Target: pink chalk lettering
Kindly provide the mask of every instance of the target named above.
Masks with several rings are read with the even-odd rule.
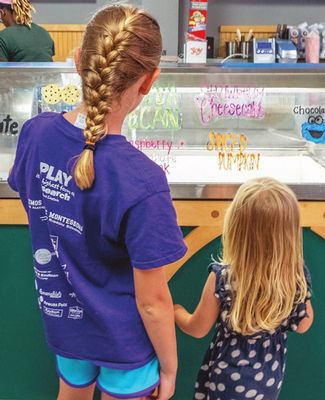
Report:
[[[210,86],[205,89],[203,89],[201,94],[196,98],[196,102],[199,112],[200,122],[205,125],[218,118],[229,118],[258,119],[262,119],[265,117],[264,100],[264,95],[265,93],[263,88],[245,88],[222,86]]]

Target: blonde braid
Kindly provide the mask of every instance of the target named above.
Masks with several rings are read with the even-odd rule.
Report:
[[[102,54],[94,54],[88,61],[89,64],[88,69],[84,76],[83,87],[84,101],[86,105],[87,109],[86,128],[84,130],[84,135],[87,141],[95,144],[105,136],[105,121],[106,117],[111,111],[113,92],[111,88],[115,77],[114,71],[116,71],[119,65],[120,51],[124,51],[121,47],[121,41],[122,31],[116,39],[109,35],[103,38],[102,49]],[[76,164],[75,171],[75,180],[78,186],[82,189],[87,189],[91,187],[95,178],[94,161],[94,152],[88,149],[85,149]]]
[[[107,116],[112,112],[113,101],[119,103],[122,93],[147,71],[153,70],[159,62],[161,50],[161,38],[158,24],[145,13],[132,6],[108,6],[97,14],[87,27],[83,41],[80,62],[84,102],[87,109],[86,127],[83,132],[87,142],[94,144],[101,140],[105,135],[105,124]],[[84,149],[75,165],[74,176],[76,183],[80,189],[87,189],[91,187],[95,178],[94,165],[94,152],[89,149]],[[150,45],[146,36],[150,36],[149,28],[141,37],[139,25],[143,19],[151,21],[150,29],[153,21],[156,25],[156,29],[159,33],[160,46],[153,43],[153,50],[145,48]],[[157,36],[150,40],[157,41]],[[151,53],[155,54],[154,59]]]
[[[29,27],[31,27],[32,19],[32,12],[36,12],[35,11],[34,7],[30,4],[29,0],[12,0],[12,7],[14,19],[16,24],[21,25],[25,25]]]

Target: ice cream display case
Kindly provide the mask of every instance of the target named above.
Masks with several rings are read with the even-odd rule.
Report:
[[[160,77],[151,91],[138,108],[127,117],[122,132],[132,144],[161,166],[167,176],[178,217],[189,250],[182,260],[168,267],[167,273],[174,299],[190,308],[195,306],[206,277],[206,268],[212,257],[217,257],[221,248],[220,238],[225,211],[240,184],[253,177],[272,176],[291,186],[300,202],[304,235],[305,260],[311,271],[314,283],[316,319],[314,328],[302,339],[295,337],[291,338],[287,377],[281,397],[286,400],[323,400],[325,375],[322,363],[325,353],[322,343],[322,333],[325,328],[325,271],[325,78],[325,65],[275,65],[228,64],[213,66],[193,66],[162,64]],[[25,120],[43,111],[63,112],[72,108],[81,101],[80,81],[73,65],[61,64],[28,65],[11,63],[0,66],[0,247],[3,255],[1,293],[4,297],[5,329],[0,332],[0,341],[9,343],[8,350],[4,349],[4,357],[10,365],[0,383],[0,398],[19,398],[11,384],[17,364],[27,372],[21,384],[21,393],[30,393],[29,399],[53,399],[55,394],[56,380],[51,360],[41,341],[41,327],[33,287],[33,263],[29,246],[26,217],[16,193],[11,191],[6,182],[10,167],[13,162],[20,129]],[[191,398],[196,372],[209,339],[197,342],[178,332],[180,369],[175,400],[187,400]],[[14,351],[15,344],[21,340],[17,332],[17,321],[35,340],[23,348],[24,357]],[[52,385],[42,384],[42,379],[35,379],[34,371],[22,364],[36,355],[41,360],[39,373]],[[13,298],[9,293],[14,281],[16,294]],[[27,303],[25,298],[30,298],[31,308],[19,307]],[[302,387],[295,384],[300,379],[308,383]],[[309,365],[308,369],[300,368],[301,360]]]
[[[324,184],[325,180],[325,68],[321,66],[309,67],[305,65],[288,67],[279,67],[248,68],[235,64],[221,67],[208,67],[162,66],[161,76],[150,93],[125,122],[123,132],[130,142],[162,167],[166,173],[174,199],[231,199],[238,185],[249,178],[269,175],[291,184],[300,200],[325,200]],[[0,165],[0,197],[10,197],[15,195],[7,191],[6,180],[9,168],[13,161],[19,131],[25,120],[43,111],[62,111],[71,109],[81,100],[80,79],[72,66],[55,63],[53,65],[35,66],[5,66],[0,69],[1,88],[0,93]]]

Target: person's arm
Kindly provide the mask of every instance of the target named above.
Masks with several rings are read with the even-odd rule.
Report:
[[[185,308],[177,304],[174,306],[175,318],[176,323],[183,332],[196,338],[201,338],[207,335],[218,317],[220,309],[220,302],[215,296],[216,278],[216,274],[212,272],[209,275],[202,293],[200,301],[193,314],[191,314],[185,310]]]
[[[136,302],[147,332],[156,352],[161,365],[159,392],[158,400],[167,400],[171,398],[175,389],[177,361],[174,317],[172,301],[168,287],[165,272],[166,265],[173,263],[183,257],[187,249],[184,243],[182,233],[177,224],[176,213],[173,206],[165,175],[160,168],[155,167],[151,173],[153,174],[146,187],[152,188],[154,186],[165,190],[149,194],[146,190],[148,195],[129,209],[124,218],[125,230],[125,242],[134,272],[134,278]]]
[[[158,400],[166,400],[171,398],[174,394],[177,368],[177,357],[175,327],[173,308],[173,303],[167,283],[165,272],[165,267],[145,270],[134,268],[134,278],[136,301],[137,307],[144,324],[145,328],[159,360],[161,369],[160,374],[161,382]]]
[[[312,306],[310,300],[307,300],[306,305],[306,310],[307,314],[305,318],[300,322],[296,331],[298,333],[304,333],[307,331],[308,331],[312,324],[314,319],[314,314]]]

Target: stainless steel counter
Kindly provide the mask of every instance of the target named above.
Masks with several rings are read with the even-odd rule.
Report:
[[[240,184],[170,184],[172,198],[175,200],[232,200]],[[300,201],[306,200],[321,201],[325,201],[325,188],[324,184],[304,184],[300,185],[292,184],[290,186]],[[19,194],[11,190],[7,183],[3,182],[0,182],[0,199],[15,199],[19,198]]]

